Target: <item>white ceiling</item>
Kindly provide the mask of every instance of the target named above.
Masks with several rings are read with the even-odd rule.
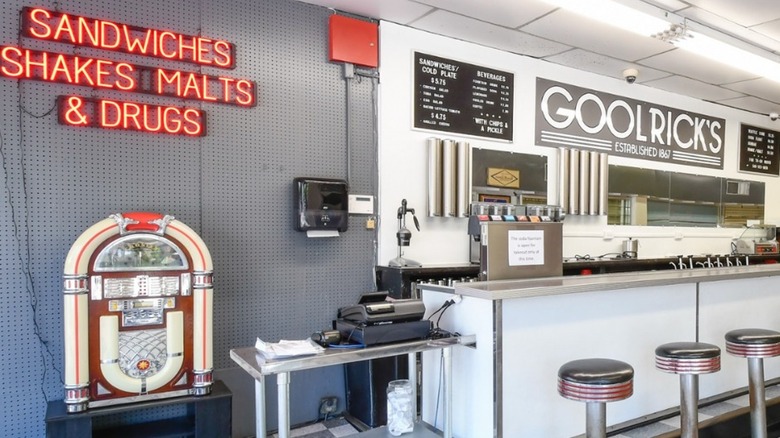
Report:
[[[362,16],[394,22],[427,31],[604,75],[622,79],[622,70],[632,67],[640,71],[637,83],[761,114],[780,111],[780,84],[745,72],[738,69],[684,52],[656,39],[641,36],[588,19],[554,7],[540,0],[299,0]],[[780,62],[780,0],[619,0],[666,11],[749,45],[751,50]]]

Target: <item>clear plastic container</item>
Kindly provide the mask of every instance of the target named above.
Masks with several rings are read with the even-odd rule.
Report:
[[[394,436],[399,436],[405,433],[412,432],[414,428],[414,413],[412,409],[412,384],[406,379],[390,381],[387,388],[387,425],[389,433]]]

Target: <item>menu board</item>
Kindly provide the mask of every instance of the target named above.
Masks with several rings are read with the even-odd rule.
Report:
[[[513,96],[514,74],[444,58],[415,52],[414,67],[414,127],[513,141]]]
[[[780,175],[780,163],[778,155],[779,150],[777,141],[780,137],[780,133],[763,128],[742,124],[741,123],[739,171],[758,173],[776,176]]]

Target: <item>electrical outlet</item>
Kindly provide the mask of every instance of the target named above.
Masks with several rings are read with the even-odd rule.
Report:
[[[328,397],[322,397],[320,404],[320,415],[327,416],[336,413],[338,406],[338,397],[334,396]]]

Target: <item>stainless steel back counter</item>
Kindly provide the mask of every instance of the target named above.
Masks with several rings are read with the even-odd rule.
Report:
[[[626,273],[556,277],[465,283],[457,283],[449,290],[460,295],[493,300],[534,297],[600,291],[611,289],[623,289],[697,283],[776,276],[780,274],[780,264],[766,264],[768,265],[656,271],[642,271]],[[448,289],[431,286],[421,287],[444,291]]]

